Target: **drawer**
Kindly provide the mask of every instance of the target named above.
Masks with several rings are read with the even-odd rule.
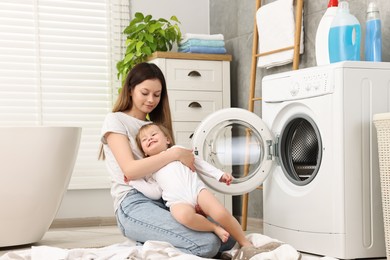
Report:
[[[187,60],[171,59],[167,60],[166,73],[167,89],[184,90],[195,90],[218,91],[222,91],[223,82],[222,69],[222,62],[220,61]]]
[[[176,144],[183,146],[187,148],[192,149],[192,136],[196,128],[199,124],[201,122],[175,122],[174,120],[173,124],[173,128]]]
[[[222,92],[216,92],[182,91],[175,91],[169,90],[169,100],[171,112],[174,121],[200,121],[208,115],[217,110],[222,109]]]

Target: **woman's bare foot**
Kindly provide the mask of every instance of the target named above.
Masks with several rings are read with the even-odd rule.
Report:
[[[215,230],[214,231],[215,234],[220,238],[222,242],[226,243],[230,235],[227,231],[220,226],[216,226]]]

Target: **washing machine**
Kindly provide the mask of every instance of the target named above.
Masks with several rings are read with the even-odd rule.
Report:
[[[251,112],[238,108],[230,108],[217,111],[202,121],[193,135],[194,150],[199,156],[225,171],[231,171],[234,177],[234,183],[229,186],[201,175],[204,182],[217,192],[233,195],[242,194],[253,190],[263,183],[264,234],[290,244],[300,251],[320,255],[325,255],[343,259],[386,257],[383,218],[381,204],[380,183],[376,135],[372,120],[373,114],[390,111],[390,63],[356,62],[342,62],[329,65],[298,70],[264,77],[262,83],[262,118]]]

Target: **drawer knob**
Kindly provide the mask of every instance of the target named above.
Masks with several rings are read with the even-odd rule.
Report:
[[[197,71],[190,71],[188,74],[189,77],[201,77],[201,74]]]
[[[202,107],[200,103],[195,101],[193,102],[191,102],[188,106],[188,107],[193,108],[201,108]]]

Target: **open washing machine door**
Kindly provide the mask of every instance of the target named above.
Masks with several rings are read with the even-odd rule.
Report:
[[[224,194],[237,195],[247,193],[257,188],[266,179],[274,164],[272,159],[273,147],[273,138],[271,132],[259,116],[247,110],[239,108],[229,108],[219,110],[205,118],[196,129],[193,136],[193,146],[196,155],[220,169],[226,172],[231,172],[234,178],[233,182],[229,186],[210,177],[202,175],[198,175],[208,186],[216,191]]]

